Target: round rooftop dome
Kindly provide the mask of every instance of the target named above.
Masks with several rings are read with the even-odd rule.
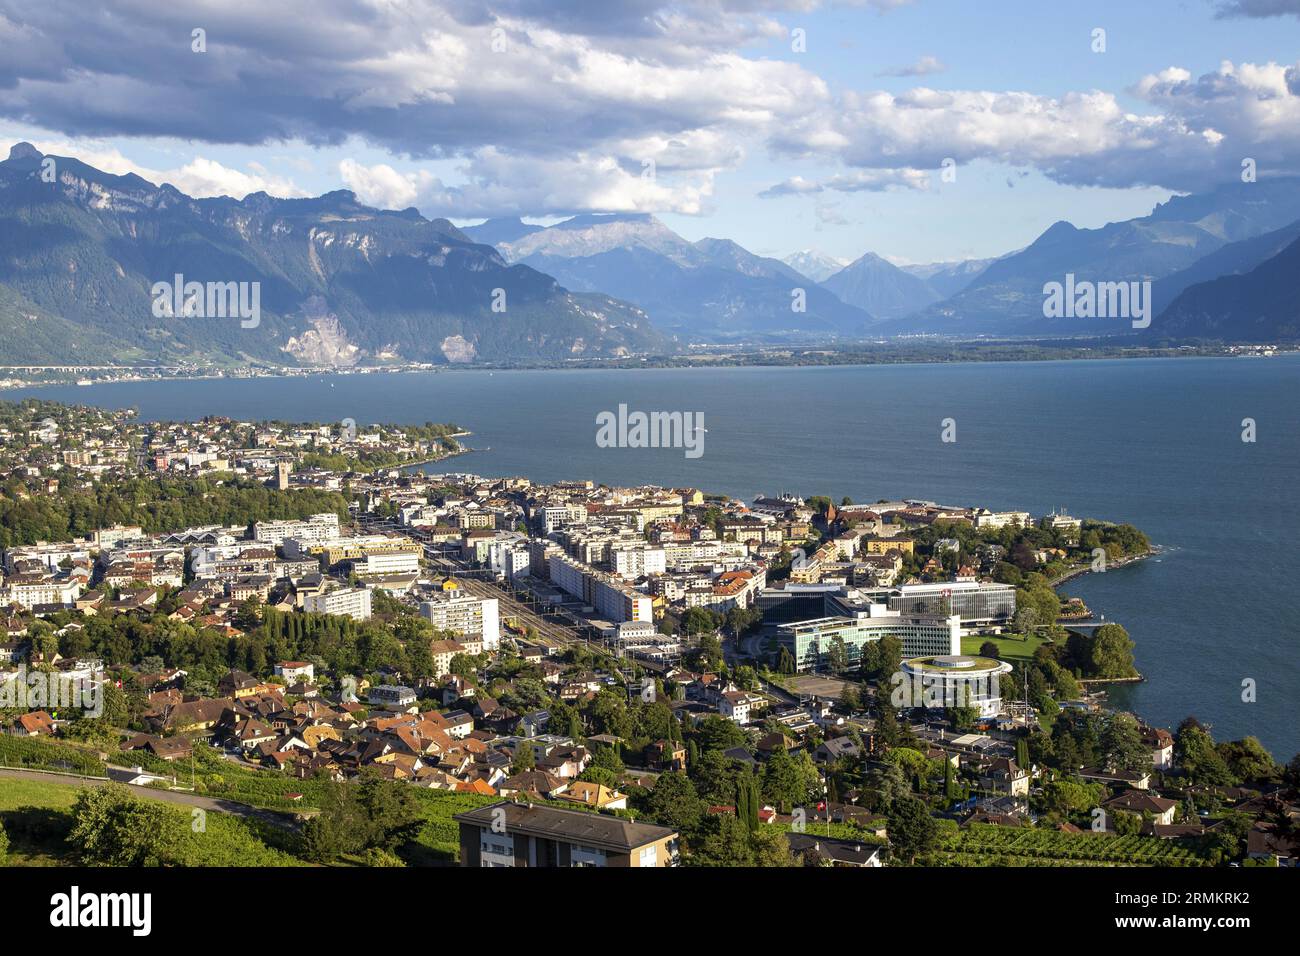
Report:
[[[903,662],[904,669],[915,671],[947,672],[951,674],[994,671],[1005,673],[1012,669],[1010,665],[992,658],[968,655],[948,655],[908,659]]]

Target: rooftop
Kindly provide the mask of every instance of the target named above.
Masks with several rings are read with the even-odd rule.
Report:
[[[496,810],[504,810],[507,831],[626,851],[675,836],[677,831],[659,826],[633,822],[610,816],[582,811],[566,810],[510,801],[504,801],[455,815],[454,820],[490,828],[497,818]]]

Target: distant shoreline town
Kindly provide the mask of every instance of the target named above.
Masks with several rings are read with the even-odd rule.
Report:
[[[1234,357],[1271,357],[1299,352],[1300,345],[1292,343],[1258,344],[1214,344],[1155,346],[1126,344],[1097,340],[1086,344],[1023,342],[944,341],[918,337],[915,341],[879,342],[868,345],[774,345],[749,347],[696,345],[674,355],[633,355],[620,358],[498,363],[445,363],[413,362],[376,365],[283,366],[264,365],[224,366],[187,363],[118,365],[0,365],[0,391],[58,385],[86,386],[127,382],[300,377],[466,371],[744,367],[803,367],[852,365],[1059,361],[1151,358]]]
[[[410,463],[456,453],[463,427],[260,422],[211,417],[194,422],[139,422],[132,414],[32,400],[0,404],[0,528],[6,632],[0,662],[0,787],[79,787],[88,779],[124,784],[83,791],[45,827],[15,833],[18,862],[54,857],[99,864],[116,821],[153,815],[158,833],[134,850],[177,865],[252,852],[267,865],[343,862],[377,865],[837,866],[982,865],[1011,861],[1205,865],[1295,860],[1296,842],[1272,815],[1288,802],[1297,763],[1282,768],[1252,739],[1219,743],[1193,718],[1171,731],[1109,709],[1090,686],[1137,678],[1128,633],[1053,588],[1070,573],[1109,570],[1152,553],[1145,535],[1128,524],[904,499],[867,502],[780,493],[746,502],[693,488],[625,487],[413,470]],[[233,813],[220,838],[184,836],[154,792],[208,812]],[[266,843],[248,814],[286,834]]]

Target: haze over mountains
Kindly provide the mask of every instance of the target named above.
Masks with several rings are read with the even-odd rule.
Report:
[[[1235,268],[1257,264],[1270,248],[1268,244],[1241,247],[1224,259],[1206,259],[1226,246],[1282,229],[1300,220],[1300,182],[1289,178],[1249,183],[1232,183],[1206,194],[1175,197],[1157,207],[1150,215],[1093,229],[1079,229],[1067,222],[1056,222],[1025,249],[989,264],[970,284],[957,293],[890,327],[891,332],[934,332],[969,335],[1069,335],[1108,334],[1129,331],[1123,321],[1066,319],[1048,320],[1043,317],[1043,285],[1048,282],[1059,282],[1070,272],[1079,280],[1106,282],[1158,280],[1199,264],[1197,278],[1208,279],[1218,275],[1216,263],[1235,261]],[[1153,291],[1155,317],[1169,304],[1172,286]],[[1189,327],[1184,335],[1204,334]],[[1157,321],[1149,334],[1160,334]]]
[[[903,270],[875,254],[868,252],[838,272],[824,280],[823,285],[845,301],[864,309],[884,320],[901,319],[944,297],[925,280]]]
[[[1300,186],[1294,178],[1235,183],[1204,194],[1176,197],[1144,217],[1086,230],[1058,221],[1025,248],[997,258],[898,267],[872,251],[847,264],[808,249],[782,260],[754,254],[730,239],[687,240],[649,214],[584,214],[547,226],[500,218],[464,228],[408,210],[386,211],[363,205],[347,190],[290,201],[255,192],[242,199],[194,199],[169,186],[103,172],[72,158],[48,157],[20,143],[0,165],[0,362],[11,364],[214,361],[352,365],[385,361],[506,362],[662,354],[695,342],[833,342],[922,333],[967,337],[1132,335],[1127,320],[1044,319],[1042,287],[1071,273],[1084,282],[1152,281],[1155,319],[1145,338],[1256,340],[1300,337],[1300,322],[1287,294],[1300,240]],[[252,329],[231,318],[155,315],[153,287],[177,276],[200,283],[259,283],[261,312]]]
[[[833,257],[813,249],[805,249],[781,258],[783,262],[801,274],[818,282],[822,282],[848,265],[850,260]]]
[[[493,235],[511,235],[495,244],[507,261],[525,264],[553,276],[568,289],[603,292],[645,308],[657,326],[684,339],[726,339],[799,336],[848,337],[865,335],[876,322],[874,315],[845,302],[778,259],[756,256],[731,240],[707,238],[691,243],[648,214],[580,215],[543,229],[530,231],[516,220],[491,220],[464,232],[480,242]],[[804,310],[797,309],[796,290],[802,290]]]
[[[1152,316],[1157,316],[1187,289],[1220,276],[1250,272],[1300,236],[1300,180],[1281,178],[1250,183],[1233,183],[1204,194],[1173,197],[1143,217],[1086,230],[1058,221],[1026,247],[995,258],[898,266],[872,251],[836,270],[832,257],[807,249],[780,260],[753,255],[734,242],[708,238],[692,244],[649,215],[584,215],[543,228],[516,220],[492,220],[464,231],[482,242],[494,234],[506,237],[497,244],[507,259],[532,265],[575,289],[603,291],[644,308],[655,323],[688,340],[807,333],[876,336],[930,334],[964,337],[1090,336],[1134,333],[1129,319],[1044,318],[1044,286],[1073,274],[1078,282],[1152,282]],[[1242,328],[1189,313],[1168,328],[1155,320],[1145,337],[1270,338],[1291,333],[1292,315],[1260,315]],[[808,291],[809,318],[791,323],[779,284],[799,277],[832,294],[832,301]],[[836,309],[835,300],[855,312]]]

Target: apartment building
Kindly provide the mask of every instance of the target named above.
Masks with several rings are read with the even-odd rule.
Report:
[[[551,582],[595,608],[598,614],[615,623],[626,621],[653,621],[652,599],[626,586],[616,579],[576,561],[561,553],[551,554],[548,562]]]
[[[302,608],[307,612],[346,615],[358,621],[368,620],[371,615],[371,593],[369,589],[362,587],[356,588],[337,588],[303,596]]]
[[[17,575],[6,580],[4,587],[0,589],[6,603],[16,603],[29,610],[37,606],[55,605],[70,606],[74,605],[82,590],[82,584],[78,579],[38,575]]]
[[[666,551],[662,548],[634,547],[611,547],[609,553],[609,566],[614,573],[624,578],[635,579],[648,575],[666,573],[667,567]]]
[[[321,544],[337,539],[340,535],[338,514],[333,513],[318,513],[304,520],[265,521],[254,523],[254,539],[259,542],[278,547],[289,537],[305,543]]]
[[[433,664],[434,678],[439,678],[451,673],[451,661],[456,655],[473,653],[473,649],[456,640],[436,640],[431,642],[430,648]]]
[[[499,601],[495,598],[481,598],[470,596],[436,595],[433,600],[422,602],[420,609],[421,615],[431,623],[435,629],[451,631],[479,642],[485,651],[495,651],[500,642]]]
[[[504,801],[455,815],[460,828],[460,860],[463,867],[665,867],[678,865],[678,833],[666,827],[637,823],[598,813],[560,809],[528,803]]]

